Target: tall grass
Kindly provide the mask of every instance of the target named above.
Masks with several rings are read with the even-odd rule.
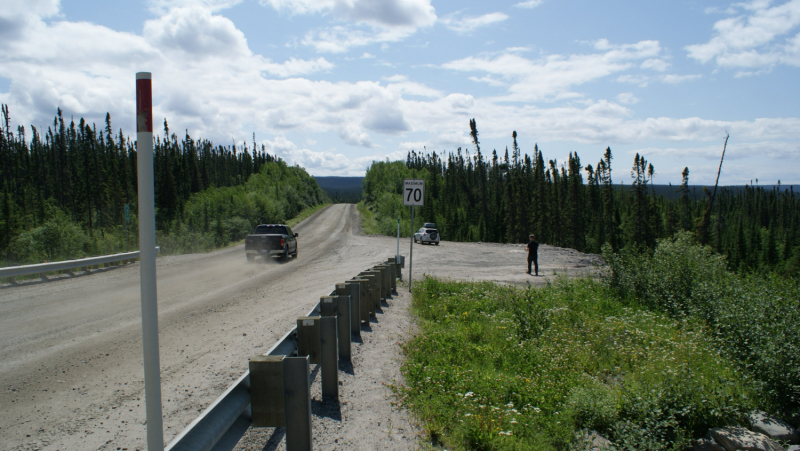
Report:
[[[407,359],[403,367],[405,385],[396,387],[402,404],[410,408],[421,418],[432,439],[442,442],[448,449],[490,450],[579,449],[581,430],[596,429],[622,449],[660,450],[681,449],[712,427],[741,423],[744,414],[759,404],[752,379],[720,353],[715,341],[708,336],[705,324],[690,317],[677,318],[621,301],[615,289],[595,280],[560,281],[539,289],[521,289],[485,283],[468,283],[426,278],[414,288],[413,310],[420,319],[420,334],[403,346]]]

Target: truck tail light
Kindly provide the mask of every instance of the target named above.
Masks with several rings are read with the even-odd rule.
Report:
[[[285,244],[285,241],[282,237],[280,241],[280,245],[282,248]]]

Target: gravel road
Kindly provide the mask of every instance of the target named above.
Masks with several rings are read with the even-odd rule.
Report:
[[[0,284],[0,450],[90,450],[145,449],[145,436],[138,263],[44,282],[29,282],[16,286]],[[323,209],[293,229],[298,233],[299,258],[286,263],[247,264],[241,245],[210,253],[159,257],[157,266],[164,433],[167,443],[246,370],[248,357],[264,352],[338,283],[395,254],[396,239],[361,235],[356,206],[341,204]],[[353,366],[341,374],[340,405],[333,406],[320,402],[318,373],[312,388],[314,449],[418,449],[420,431],[406,412],[392,408],[388,384],[400,378],[399,342],[413,333],[413,323],[406,310],[410,300],[406,286],[394,297],[354,348]],[[525,275],[525,253],[523,245],[442,242],[441,246],[414,246],[413,274],[517,284],[541,284],[556,274],[579,275],[591,272],[598,257],[544,245],[540,246],[540,277]],[[283,449],[281,430],[250,429],[237,449],[260,450]],[[401,240],[401,254],[408,256],[409,239]]]

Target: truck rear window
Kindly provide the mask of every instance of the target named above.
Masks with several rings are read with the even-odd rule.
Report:
[[[255,233],[256,235],[267,234],[288,235],[286,227],[282,226],[272,226],[262,225],[256,227]]]

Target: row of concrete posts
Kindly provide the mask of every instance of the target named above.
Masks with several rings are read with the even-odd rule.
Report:
[[[318,309],[320,316],[298,317],[295,334],[296,348],[294,355],[261,355],[252,357],[249,361],[252,427],[285,427],[286,451],[310,451],[312,447],[312,438],[310,380],[310,364],[320,364],[322,395],[326,401],[339,402],[339,361],[350,362],[352,355],[351,343],[360,338],[362,331],[370,331],[370,320],[397,292],[397,279],[402,280],[401,269],[404,265],[393,257],[384,262],[360,273],[351,279],[337,284],[331,294],[321,297]]]

